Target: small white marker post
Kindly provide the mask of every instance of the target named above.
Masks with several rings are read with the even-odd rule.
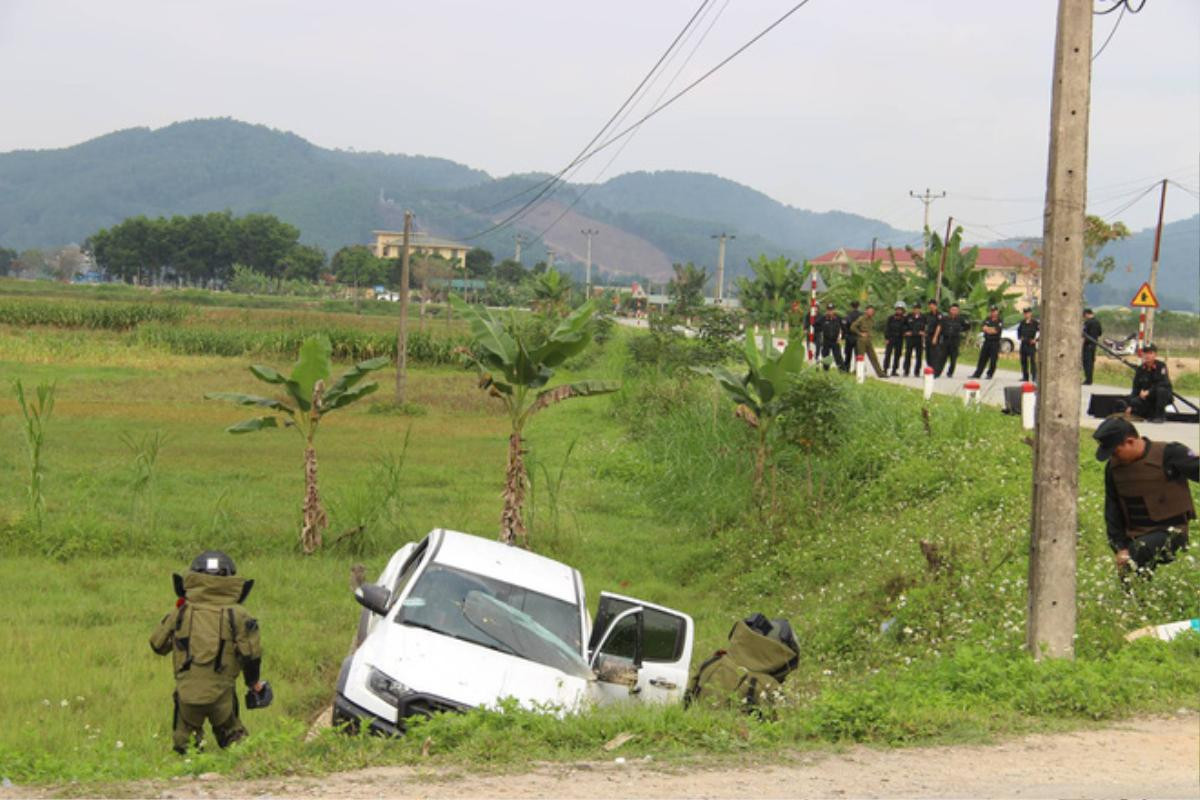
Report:
[[[978,404],[980,384],[977,380],[968,380],[963,385],[963,400],[964,406],[969,406],[973,403]]]
[[[865,363],[863,354],[856,354],[856,379],[857,383],[861,384],[865,382]]]
[[[934,392],[934,371],[932,367],[926,366],[923,371],[924,379],[923,395],[926,401],[930,400]]]
[[[1023,429],[1027,430],[1031,430],[1035,428],[1036,408],[1036,386],[1031,382],[1023,382],[1022,387],[1021,412]]]

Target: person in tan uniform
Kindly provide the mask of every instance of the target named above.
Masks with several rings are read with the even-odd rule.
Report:
[[[871,340],[874,324],[875,309],[874,305],[867,305],[863,315],[857,318],[851,326],[850,331],[856,338],[856,349],[858,354],[862,354],[870,361],[877,377],[883,379],[887,377],[886,372],[881,368]]]

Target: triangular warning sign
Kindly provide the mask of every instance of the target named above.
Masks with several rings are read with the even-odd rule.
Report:
[[[1134,307],[1138,307],[1159,308],[1159,303],[1154,293],[1151,289],[1148,283],[1143,283],[1129,304]]]

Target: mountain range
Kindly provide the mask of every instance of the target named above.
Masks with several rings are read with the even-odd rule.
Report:
[[[523,261],[529,265],[555,252],[556,263],[578,276],[586,253],[585,229],[593,230],[593,259],[599,283],[604,273],[666,280],[672,263],[691,261],[715,271],[717,234],[727,233],[726,281],[748,273],[747,261],[762,254],[802,260],[839,247],[901,246],[919,241],[920,232],[898,230],[878,220],[840,211],[815,212],[783,204],[754,189],[712,174],[672,171],[627,173],[597,184],[565,184],[533,206],[514,226],[488,231],[538,195],[550,175],[530,174],[494,178],[485,172],[443,158],[324,149],[288,132],[228,119],[206,119],[176,123],[159,129],[137,128],[115,132],[63,149],[17,151],[0,154],[0,247],[19,249],[81,243],[96,231],[134,215],[165,216],[228,209],[234,213],[269,212],[301,229],[303,242],[320,245],[330,253],[347,244],[370,242],[373,229],[400,229],[405,209],[414,211],[417,230],[490,249],[499,259],[513,256],[515,234],[523,237]],[[1197,219],[1170,224],[1164,231],[1160,291],[1179,307],[1196,308],[1200,224]],[[1126,266],[1143,262],[1145,231],[1105,250],[1117,258],[1118,268],[1103,286],[1089,289],[1092,302],[1128,302],[1126,284],[1141,282]]]

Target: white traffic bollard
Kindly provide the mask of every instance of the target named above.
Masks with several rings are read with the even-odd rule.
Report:
[[[964,406],[968,406],[974,403],[978,404],[979,397],[980,383],[974,380],[968,380],[963,385],[963,400]]]
[[[1023,429],[1027,430],[1031,430],[1035,428],[1036,395],[1036,388],[1034,384],[1030,382],[1023,382],[1022,387],[1021,412]]]
[[[865,363],[863,354],[856,354],[856,377],[857,383],[861,384],[865,382]]]
[[[934,371],[932,367],[926,366],[923,373],[924,377],[924,383],[923,394],[926,401],[930,400],[934,392]]]

